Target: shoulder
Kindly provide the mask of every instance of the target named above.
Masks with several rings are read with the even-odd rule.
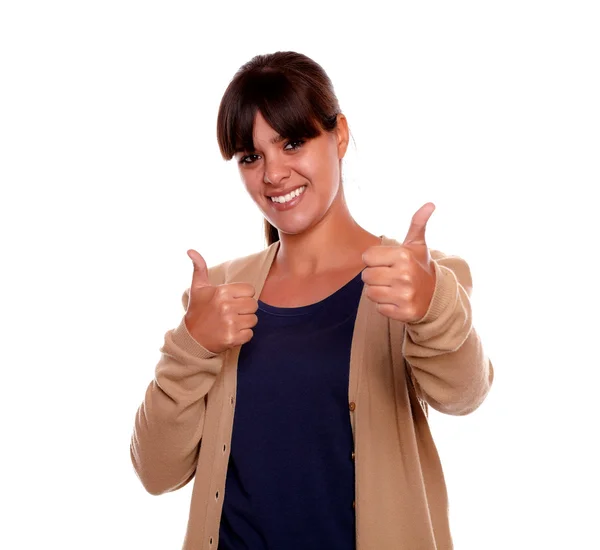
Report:
[[[270,256],[277,250],[278,242],[273,244],[257,252],[241,257],[236,258],[214,267],[218,273],[222,275],[222,281],[218,284],[243,281],[253,279],[258,271],[262,269]]]

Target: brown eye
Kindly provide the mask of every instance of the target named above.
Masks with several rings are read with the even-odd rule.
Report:
[[[291,150],[295,150],[300,148],[305,142],[304,140],[295,140],[293,141],[289,141],[286,146],[285,150]],[[291,147],[288,149],[288,145],[289,146]]]
[[[253,154],[253,155],[242,156],[239,162],[241,164],[250,164],[254,162],[258,156],[258,155]]]

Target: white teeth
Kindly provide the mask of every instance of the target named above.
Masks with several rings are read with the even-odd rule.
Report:
[[[278,197],[270,197],[273,202],[282,203],[288,202],[294,198],[299,195],[305,190],[306,186],[303,186],[284,196]]]

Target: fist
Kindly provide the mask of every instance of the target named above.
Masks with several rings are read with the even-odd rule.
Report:
[[[188,250],[188,255],[193,263],[193,274],[190,288],[188,305],[184,321],[190,335],[208,351],[217,354],[250,341],[253,336],[252,328],[257,324],[258,319],[255,313],[258,308],[258,303],[254,296],[255,290],[252,285],[245,283],[234,283],[215,286],[209,282],[207,265],[202,256],[194,250]]]
[[[380,313],[390,318],[407,323],[419,321],[427,312],[432,299],[436,283],[435,269],[425,239],[426,224],[436,207],[431,203],[427,203],[415,213],[403,244],[399,246],[372,246],[363,253],[363,260],[367,266],[361,274],[366,287],[366,296],[377,304],[377,308]]]

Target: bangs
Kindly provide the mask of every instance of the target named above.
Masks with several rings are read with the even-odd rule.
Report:
[[[229,161],[237,152],[255,150],[252,136],[255,116],[259,110],[267,122],[283,139],[310,139],[318,136],[323,131],[317,121],[324,117],[325,113],[315,112],[311,106],[320,104],[308,82],[301,79],[293,83],[285,74],[271,69],[257,71],[251,71],[232,81],[224,95],[219,109],[217,125],[217,137],[222,157]]]

